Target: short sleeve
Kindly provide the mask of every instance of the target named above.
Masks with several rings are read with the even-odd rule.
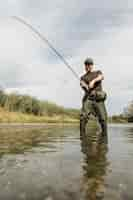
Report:
[[[84,76],[81,76],[80,79],[82,81],[84,81]]]
[[[97,73],[97,75],[102,75],[103,74],[102,71],[98,70]]]

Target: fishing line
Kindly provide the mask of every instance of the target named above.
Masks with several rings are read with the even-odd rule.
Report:
[[[75,77],[75,78],[79,80],[80,79],[78,75],[75,71],[66,60],[63,56],[63,55],[60,54],[57,50],[47,38],[43,35],[35,28],[30,24],[28,23],[23,19],[17,16],[14,16],[10,17],[17,21],[26,26],[27,27],[39,37],[42,41],[46,43],[51,50],[53,50],[57,57],[58,56],[66,66],[73,74]]]

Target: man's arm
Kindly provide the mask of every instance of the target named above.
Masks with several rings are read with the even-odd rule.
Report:
[[[97,77],[90,82],[89,87],[89,88],[93,89],[95,85],[95,83],[96,83],[100,81],[104,80],[104,77],[101,71],[99,71]]]
[[[80,83],[81,88],[85,91],[88,91],[88,86],[81,78]]]

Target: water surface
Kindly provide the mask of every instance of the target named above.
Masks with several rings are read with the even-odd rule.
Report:
[[[9,127],[5,126],[0,128],[0,200],[70,200],[94,200],[98,199],[111,200],[133,200],[133,172],[132,168],[133,164],[133,125],[110,125],[108,133],[108,141],[100,139],[93,134],[93,130],[86,138],[80,140],[79,126],[73,126],[67,125],[65,126],[44,126],[40,127],[24,126]]]

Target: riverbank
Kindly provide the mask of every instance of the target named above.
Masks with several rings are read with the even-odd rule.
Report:
[[[69,113],[68,115],[64,114],[55,114],[50,116],[46,115],[42,116],[38,116],[31,114],[24,114],[20,112],[12,112],[8,111],[5,109],[0,107],[0,124],[16,124],[14,125],[19,124],[17,125],[26,124],[38,125],[45,124],[53,124],[57,123],[60,124],[64,123],[68,124],[75,123],[79,123],[79,118],[72,116]],[[128,122],[125,118],[117,117],[109,117],[108,122],[110,124],[114,123],[115,124],[127,124]]]
[[[36,123],[40,124],[45,123],[78,123],[79,121],[79,120],[70,116],[64,115],[60,115],[44,116],[37,116],[30,114],[25,114],[18,112],[11,112],[4,110],[6,109],[0,108],[0,123],[4,124],[5,123],[21,124],[22,123]]]

